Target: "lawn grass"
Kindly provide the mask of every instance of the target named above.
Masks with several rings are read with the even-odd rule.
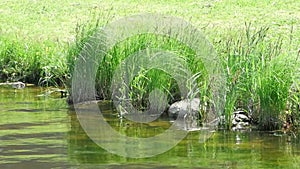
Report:
[[[77,0],[55,1],[51,0],[39,1],[26,0],[18,1],[2,1],[0,4],[0,29],[1,36],[7,36],[25,40],[32,39],[39,42],[49,39],[53,41],[68,42],[74,41],[76,24],[79,23],[85,23],[90,19],[91,15],[100,14],[105,22],[113,16],[115,20],[126,15],[126,16],[138,13],[146,13],[148,12],[174,15],[190,21],[201,28],[207,27],[219,29],[221,33],[225,29],[237,30],[243,28],[245,22],[251,22],[257,27],[266,25],[270,27],[271,31],[277,34],[287,35],[293,25],[295,29],[294,32],[298,36],[300,31],[296,29],[299,25],[300,8],[298,0],[276,1],[267,0],[265,1],[254,0],[250,2],[246,0],[201,0],[196,2],[189,0],[183,2],[174,0],[164,1],[156,0],[152,1],[148,0],[136,1],[133,0],[129,1],[120,0],[120,1]]]
[[[285,110],[289,105],[294,122],[299,124],[299,111],[296,107],[299,102],[299,95],[294,87],[291,91],[290,86],[298,86],[299,80],[299,67],[295,63],[300,42],[300,2],[296,0],[279,1],[239,0],[201,0],[197,2],[190,0],[184,2],[175,0],[165,1],[151,0],[133,1],[107,1],[90,0],[86,1],[80,0],[55,1],[51,0],[37,1],[27,0],[17,1],[0,1],[0,81],[24,81],[41,85],[68,85],[74,64],[74,59],[79,53],[82,46],[95,27],[104,25],[108,22],[116,20],[124,16],[140,13],[157,13],[177,16],[189,21],[203,32],[214,46],[223,64],[227,79],[225,111],[226,118],[229,126],[231,114],[236,108],[242,108],[253,114],[262,129],[278,129],[285,120]],[[151,82],[151,77],[156,76],[157,72],[146,76],[147,72],[143,72],[132,84],[136,94],[144,95],[160,84]],[[106,90],[97,91],[99,96],[106,99],[110,94],[108,88],[112,71],[119,61],[117,61],[108,67],[101,69],[108,75],[103,79],[99,78],[97,84]],[[163,81],[168,87],[164,86],[168,93],[176,91],[176,86],[172,85],[173,81],[164,75]],[[130,52],[130,49],[124,49],[121,44],[118,49],[111,52],[119,59],[123,59],[120,53]],[[204,92],[207,90],[201,90],[203,100],[209,100],[210,94]],[[152,87],[145,90],[143,86],[147,82],[151,83]],[[205,84],[200,87],[207,89],[209,84]],[[139,96],[135,96],[136,103],[144,101],[136,100]],[[269,119],[273,119],[273,123],[269,124]],[[143,38],[150,41],[154,38]]]

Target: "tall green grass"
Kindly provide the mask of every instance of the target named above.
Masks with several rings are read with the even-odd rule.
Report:
[[[293,82],[292,78],[293,76],[294,63],[291,62],[291,60],[288,60],[279,56],[278,58],[272,60],[266,68],[262,71],[258,80],[259,84],[257,90],[257,99],[259,104],[258,119],[258,124],[261,129],[280,129],[285,121],[285,117],[286,109],[289,93],[290,88]]]
[[[216,39],[214,46],[220,59],[227,78],[225,105],[225,110],[221,114],[225,115],[225,125],[230,128],[232,113],[237,109],[243,109],[249,113],[260,129],[267,130],[279,129],[282,125],[288,121],[295,125],[300,125],[300,114],[299,106],[300,102],[299,85],[299,59],[290,47],[294,47],[293,36],[292,29],[290,35],[278,35],[266,27],[257,27],[246,23],[243,30],[238,29],[234,31],[228,29],[221,38],[211,33],[207,35],[212,39]],[[49,41],[40,42],[28,40],[24,41],[13,38],[0,37],[0,81],[22,81],[44,86],[56,85],[69,87],[77,57],[85,44],[98,28],[109,21],[100,18],[112,18],[108,16],[103,17],[95,15],[87,24],[78,24],[75,30],[75,41],[68,44],[61,44],[57,42]],[[111,86],[113,74],[120,63],[129,55],[146,48],[157,48],[174,52],[187,61],[189,67],[193,74],[201,72],[194,81],[196,85],[195,96],[200,97],[203,105],[208,106],[212,104],[212,97],[206,71],[201,60],[195,59],[195,52],[186,45],[167,37],[150,34],[143,34],[125,40],[119,43],[110,50],[100,65],[98,70],[96,84],[97,94],[100,99],[111,99]],[[148,71],[142,69],[128,86],[130,98],[135,107],[144,111],[149,105],[148,100],[150,91],[157,88],[167,94],[169,103],[182,99],[179,93],[178,84],[168,73],[155,69]],[[204,106],[202,114],[208,112]]]
[[[187,62],[188,66],[192,74],[202,70],[202,74],[196,77],[198,82],[205,81],[206,75],[202,62],[198,59],[195,58],[195,51],[191,50],[189,47],[174,39],[165,36],[150,34],[141,34],[127,39],[115,45],[107,54],[101,62],[98,69],[96,81],[97,96],[101,99],[111,99],[112,94],[111,87],[114,74],[119,65],[129,56],[139,51],[145,50],[146,48],[163,50],[172,52],[179,56]],[[124,91],[124,95],[127,94],[130,99],[132,104],[138,109],[143,110],[149,108],[149,93],[155,89],[158,89],[166,94],[169,103],[173,103],[175,101],[183,99],[180,94],[177,82],[170,74],[159,69],[152,69],[148,70],[145,68],[141,68],[138,73],[129,84],[124,84],[125,89],[119,89]],[[94,25],[89,23],[78,27],[77,38],[76,44],[70,50],[68,54],[68,64],[70,68],[70,72],[72,72],[76,63],[75,61],[84,45],[97,29],[99,26],[96,21]],[[206,83],[199,83],[198,87],[205,88]],[[204,98],[209,92],[202,90],[201,91],[206,92],[200,95]],[[135,65],[132,66],[140,67],[142,65]],[[166,60],[162,60],[166,62],[173,62]]]
[[[283,42],[280,36],[270,38],[268,35],[268,27],[263,27],[254,29],[250,24],[245,24],[245,30],[241,33],[226,38],[222,44],[217,44],[217,48],[223,61],[224,69],[226,69],[227,79],[227,92],[225,114],[227,122],[227,127],[230,128],[232,113],[237,109],[243,109],[249,113],[260,129],[267,130],[279,129],[284,121],[283,115],[284,116],[289,95],[290,88],[293,83],[294,77],[298,66],[295,61],[296,57],[290,56],[283,52],[282,45]]]
[[[237,109],[243,109],[251,116],[254,123],[258,124],[259,129],[264,130],[269,130],[280,129],[288,120],[296,126],[298,125],[300,116],[299,111],[299,90],[294,88],[300,84],[296,82],[299,66],[296,54],[290,53],[288,49],[282,48],[287,42],[283,40],[282,36],[270,36],[269,27],[264,27],[256,28],[250,24],[245,24],[244,29],[234,32],[229,30],[228,35],[224,36],[218,41],[214,45],[221,60],[225,71],[227,80],[226,89],[225,108],[223,112],[218,112],[225,116],[225,127],[231,128],[231,117],[233,112]],[[187,46],[175,40],[167,37],[150,34],[143,34],[125,40],[119,43],[109,51],[100,65],[98,70],[96,82],[97,94],[101,99],[111,99],[111,86],[113,74],[120,63],[130,55],[146,48],[157,48],[175,52],[186,60],[193,74],[201,72],[193,82],[196,84],[195,96],[201,98],[201,116],[208,112],[207,107],[211,104],[212,96],[207,78],[207,73],[201,60],[196,60],[195,52]],[[169,103],[182,99],[179,93],[178,85],[175,80],[168,74],[159,70],[152,70],[148,71],[142,69],[127,87],[131,101],[136,108],[143,110],[149,106],[148,100],[149,94],[153,89],[157,88],[167,94]],[[69,72],[73,71],[76,58],[80,52],[84,44],[99,26],[98,21],[94,23],[78,27],[76,44],[69,49],[68,58]]]
[[[5,81],[12,82],[17,81],[21,81],[38,85],[45,86],[63,86],[67,78],[68,80],[68,73],[66,67],[65,55],[62,49],[58,47],[56,43],[44,41],[46,42],[40,43],[29,41],[25,42],[15,39],[0,37],[0,81],[4,82]]]

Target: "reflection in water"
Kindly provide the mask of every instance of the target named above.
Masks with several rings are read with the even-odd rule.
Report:
[[[71,122],[71,130],[69,133],[69,147],[69,154],[74,162],[82,164],[93,164],[106,165],[110,166],[117,163],[120,166],[132,167],[135,165],[144,165],[150,168],[172,168],[176,166],[179,168],[195,168],[199,167],[210,168],[274,168],[272,167],[284,168],[287,166],[290,168],[298,168],[300,161],[300,150],[299,139],[294,139],[290,143],[286,134],[276,138],[273,133],[255,132],[238,132],[218,131],[205,143],[201,143],[202,136],[199,131],[190,132],[186,138],[171,150],[154,157],[143,159],[131,159],[114,155],[99,147],[87,136],[81,127],[76,117],[75,112],[70,112]],[[124,134],[135,136],[137,130],[143,137],[146,132],[150,137],[153,133],[153,127],[158,128],[155,130],[162,130],[168,127],[167,121],[156,122],[157,126],[155,124],[136,126],[125,120],[121,121],[116,118],[117,113],[104,110],[104,115],[106,119],[115,129]]]
[[[239,132],[217,131],[206,142],[202,143],[203,137],[199,131],[190,132],[185,139],[180,142],[176,147],[164,153],[150,158],[138,159],[121,157],[110,153],[95,144],[85,133],[77,120],[76,113],[68,108],[64,100],[56,97],[41,98],[35,97],[45,89],[37,88],[28,88],[23,90],[19,90],[15,94],[13,90],[0,88],[0,168],[110,168],[299,168],[300,164],[300,141],[299,136],[295,138],[284,134],[280,135],[264,132]],[[167,119],[162,118],[151,123],[145,124],[134,123],[124,119],[122,121],[117,118],[117,113],[113,111],[110,104],[101,104],[100,106],[105,118],[112,127],[121,134],[133,137],[149,137],[161,133],[168,128],[170,124]],[[27,111],[29,110],[39,110],[37,111]]]

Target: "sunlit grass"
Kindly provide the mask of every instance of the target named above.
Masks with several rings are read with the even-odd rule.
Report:
[[[24,81],[46,86],[52,85],[61,86],[70,86],[71,73],[74,67],[75,60],[87,39],[93,34],[94,29],[123,16],[146,12],[173,15],[186,19],[203,31],[214,46],[222,62],[227,79],[227,91],[225,112],[219,112],[226,116],[227,124],[230,124],[231,113],[238,108],[242,108],[252,114],[256,121],[261,124],[261,128],[268,129],[278,129],[285,119],[285,109],[290,106],[289,111],[294,118],[295,123],[299,123],[299,111],[297,107],[300,99],[297,90],[291,90],[290,86],[297,86],[299,82],[294,83],[300,76],[296,75],[299,68],[296,57],[299,46],[300,34],[299,10],[300,2],[296,0],[280,1],[257,1],[238,0],[206,1],[202,0],[197,2],[190,0],[184,2],[175,0],[165,1],[136,0],[126,1],[102,1],[94,0],[84,1],[80,0],[74,1],[68,0],[57,3],[47,0],[42,2],[25,0],[23,1],[4,1],[0,3],[0,81]],[[110,51],[111,58],[107,57],[105,64],[100,66],[98,74],[102,74],[96,82],[99,87],[98,97],[109,99],[111,93],[110,88],[112,72],[122,60],[131,53],[137,50],[142,49],[147,45],[151,47],[158,47],[168,50],[174,49],[187,58],[193,58],[193,51],[174,41],[168,41],[150,36],[145,36],[138,39],[131,38],[119,44]],[[130,85],[133,90],[131,97],[136,104],[141,103],[143,109],[147,104],[144,100],[151,89],[159,87],[169,94],[171,102],[179,99],[177,93],[176,85],[173,79],[166,74],[153,71],[151,72],[141,72]],[[205,74],[198,80],[200,91],[200,95],[206,103],[211,99],[207,83],[199,83],[205,78]],[[197,66],[191,61],[189,66],[193,68],[193,73],[204,71],[201,65]],[[154,80],[157,75],[161,76],[160,81]],[[274,118],[274,122],[269,121]]]
[[[283,118],[288,100],[289,94],[293,95],[296,93],[290,93],[290,88],[295,80],[295,76],[299,67],[297,60],[297,52],[290,54],[291,47],[284,48],[284,42],[281,35],[274,36],[270,38],[270,32],[268,27],[255,28],[251,23],[246,24],[243,31],[234,35],[230,35],[222,42],[217,44],[216,48],[224,64],[227,80],[227,95],[225,113],[227,121],[230,121],[233,111],[238,108],[247,111],[252,117],[254,121],[258,123],[261,129],[279,129],[285,118]]]

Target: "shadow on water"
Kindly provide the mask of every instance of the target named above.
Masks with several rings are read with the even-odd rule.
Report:
[[[68,108],[65,99],[50,97],[44,98],[36,97],[44,90],[40,88],[30,88],[16,91],[7,89],[0,89],[0,168],[106,168],[110,169],[129,168],[163,168],[167,169],[172,168],[300,168],[300,141],[299,136],[295,138],[285,134],[278,135],[273,133],[253,131],[251,132],[240,132],[218,131],[204,143],[201,142],[201,134],[197,131],[190,132],[177,146],[166,152],[153,157],[136,159],[123,157],[112,154],[100,147],[91,140],[84,131],[81,126],[74,111]],[[117,131],[123,135],[145,137],[149,137],[164,132],[171,124],[168,119],[162,118],[151,123],[143,124],[134,123],[125,119],[121,120],[117,118],[117,114],[109,103],[100,103],[100,107],[103,114],[108,123]]]

